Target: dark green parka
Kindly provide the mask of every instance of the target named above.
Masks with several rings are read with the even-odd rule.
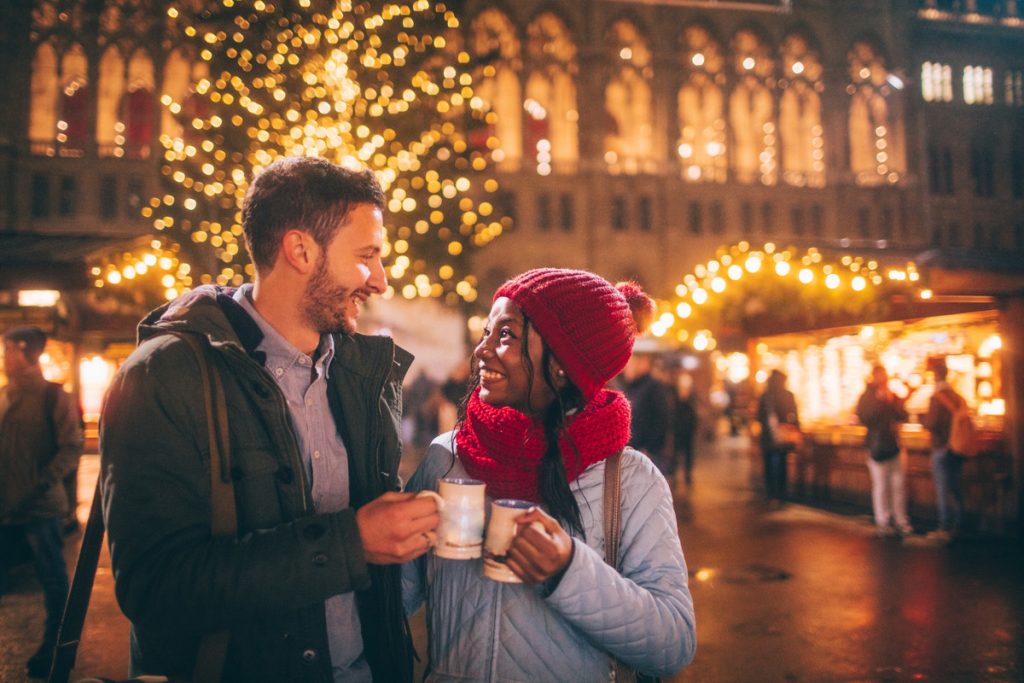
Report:
[[[223,680],[253,682],[332,681],[323,601],[330,596],[356,590],[366,657],[377,681],[408,681],[412,678],[411,645],[401,606],[398,568],[366,564],[355,518],[355,509],[385,492],[399,490],[401,380],[413,358],[389,338],[338,334],[328,389],[330,404],[349,456],[351,508],[333,513],[315,514],[286,400],[255,349],[262,337],[257,325],[231,297],[232,290],[205,286],[153,312],[139,325],[139,346],[120,369],[109,390],[101,423],[103,499],[117,598],[132,623],[132,672],[189,676],[202,634],[228,627],[232,633]],[[208,433],[197,361],[188,344],[167,331],[197,333],[208,343],[207,359],[223,378],[230,427],[231,475],[234,480],[239,533],[235,540],[211,537]]]

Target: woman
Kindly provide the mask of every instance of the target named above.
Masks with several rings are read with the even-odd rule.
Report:
[[[428,681],[471,680],[520,681],[608,681],[612,655],[630,667],[652,675],[668,675],[691,661],[695,650],[694,612],[671,497],[665,480],[647,457],[628,447],[630,408],[623,395],[604,388],[628,361],[638,327],[634,318],[651,318],[653,302],[634,283],[614,286],[590,272],[541,268],[527,272],[504,284],[496,293],[483,335],[473,354],[473,386],[455,431],[434,440],[407,490],[435,489],[439,477],[471,477],[486,482],[488,498],[523,498],[539,504],[518,518],[520,530],[508,555],[508,565],[524,584],[497,583],[482,577],[481,560],[446,561],[431,554],[405,566],[403,588],[407,613],[411,614],[426,600],[429,642]],[[617,569],[604,562],[603,497],[605,458],[621,452],[621,543]]]
[[[799,422],[794,394],[785,388],[787,376],[779,370],[772,370],[767,381],[765,389],[758,402],[758,420],[761,426],[760,440],[763,458],[766,499],[784,502],[786,497],[787,481],[787,453],[797,448],[797,444],[780,436],[780,425],[790,425],[799,429]]]
[[[899,424],[907,420],[908,415],[901,398],[895,395],[889,387],[889,379],[886,369],[880,365],[875,365],[872,370],[872,380],[866,387],[856,406],[856,414],[861,423],[867,427],[865,442],[869,452],[867,463],[872,486],[872,499],[876,534],[881,537],[894,535],[903,536],[911,534],[913,530],[908,517],[905,484],[905,474],[900,456]]]

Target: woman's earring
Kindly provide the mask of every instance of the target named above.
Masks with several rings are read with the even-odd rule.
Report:
[[[557,375],[560,377],[565,377],[565,371],[561,369],[560,369],[558,370],[557,371]]]

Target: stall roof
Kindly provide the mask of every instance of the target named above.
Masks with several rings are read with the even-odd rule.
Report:
[[[916,259],[921,271],[927,274],[930,286],[936,295],[957,296],[1024,297],[1024,255],[1019,251],[1009,251],[953,249],[934,249],[922,253]]]
[[[91,279],[88,274],[89,257],[99,250],[108,249],[119,243],[125,242],[124,238],[113,238],[109,236],[0,232],[0,289],[29,288],[48,288],[64,290],[86,289],[91,286]]]

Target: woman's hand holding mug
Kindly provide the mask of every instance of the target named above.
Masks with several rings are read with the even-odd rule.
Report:
[[[541,583],[560,573],[568,566],[573,554],[573,541],[553,517],[547,514],[537,506],[516,518],[516,523],[520,528],[508,552],[507,566],[526,583],[533,585]]]

